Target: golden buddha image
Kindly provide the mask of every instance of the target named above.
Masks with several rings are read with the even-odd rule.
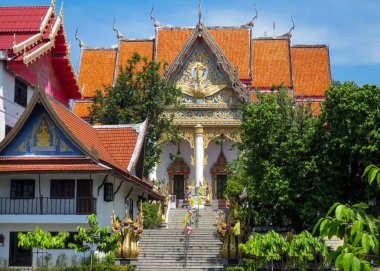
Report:
[[[208,77],[208,72],[209,70],[207,66],[200,62],[197,62],[191,66],[185,73],[187,73],[188,82],[182,82],[176,86],[181,88],[184,93],[199,99],[212,95],[222,89],[226,87],[226,84],[219,84],[213,85]]]
[[[46,124],[45,120],[43,120],[39,130],[37,134],[36,133],[36,137],[37,143],[36,141],[36,146],[41,147],[46,147],[50,146],[50,140],[51,136],[48,131],[48,128]]]

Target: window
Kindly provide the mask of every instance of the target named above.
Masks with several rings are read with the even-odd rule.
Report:
[[[11,180],[11,198],[34,198],[35,196],[35,181],[33,180]]]
[[[11,126],[7,125],[5,125],[5,135],[7,135],[10,131],[12,128]]]
[[[50,197],[53,198],[74,198],[75,192],[75,180],[51,180],[50,189]]]
[[[111,183],[105,183],[104,186],[104,201],[109,202],[113,201],[114,199],[113,184]]]
[[[16,78],[15,81],[15,89],[14,98],[14,102],[24,107],[26,107],[27,101],[27,85],[21,81]]]

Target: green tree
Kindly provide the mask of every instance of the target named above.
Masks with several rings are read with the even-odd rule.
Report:
[[[289,257],[289,262],[291,266],[298,268],[302,270],[308,270],[308,262],[313,261],[317,255],[326,256],[327,254],[327,249],[323,241],[318,240],[317,238],[313,237],[311,233],[307,231],[304,231],[296,235],[292,235],[291,239],[287,241],[286,251]]]
[[[334,202],[349,202],[353,203],[363,201],[368,198],[368,193],[374,193],[361,181],[361,174],[368,164],[379,164],[380,154],[380,87],[373,85],[368,85],[358,86],[352,82],[346,82],[341,85],[333,85],[326,93],[326,99],[322,106],[322,113],[320,116],[320,123],[315,142],[315,152],[319,152],[319,156],[318,166],[320,170],[319,177],[325,181],[327,189],[333,190],[336,195],[330,199],[330,205]]]
[[[258,262],[256,269],[261,266],[264,266],[271,263],[271,268],[273,271],[273,261],[278,261],[281,259],[282,255],[286,248],[286,244],[284,238],[280,234],[273,231],[270,231],[265,234],[259,234],[257,233],[251,236],[249,240],[244,244],[240,244],[239,248],[245,256],[252,257],[252,256],[257,258]]]
[[[147,176],[149,172],[159,160],[159,156],[162,151],[162,143],[164,132],[170,140],[176,135],[175,130],[171,125],[175,113],[179,108],[179,98],[182,92],[173,85],[167,82],[159,73],[165,69],[166,65],[159,62],[152,61],[148,61],[147,58],[142,58],[139,54],[135,53],[125,67],[120,67],[120,72],[116,81],[115,86],[105,86],[104,91],[98,90],[93,98],[93,104],[90,111],[90,122],[94,123],[111,124],[119,124],[140,123],[148,118],[148,126],[145,145],[144,175]]]
[[[232,166],[232,173],[227,185],[226,196],[238,198],[237,187],[247,187],[248,199],[240,202],[240,206],[246,206],[247,213],[254,218],[254,224],[269,225],[277,225],[292,224],[298,228],[311,227],[315,222],[315,213],[320,208],[324,211],[323,207],[326,195],[324,189],[315,176],[318,171],[313,153],[311,148],[318,120],[312,116],[311,108],[305,103],[295,103],[289,95],[288,91],[280,88],[278,93],[258,94],[259,102],[247,105],[243,112],[243,120],[241,136],[242,141],[239,147],[242,152],[241,159]]]
[[[69,233],[59,232],[58,235],[52,236],[50,232],[45,232],[40,228],[37,225],[34,230],[35,231],[24,233],[18,233],[18,246],[27,249],[36,248],[39,252],[39,250],[50,249],[61,248],[65,248],[65,242],[69,235]]]
[[[97,250],[105,253],[112,252],[117,248],[117,242],[120,238],[119,234],[109,233],[109,227],[100,227],[97,219],[96,215],[93,214],[88,216],[87,221],[88,219],[89,228],[84,228],[78,225],[77,229],[78,233],[74,235],[75,243],[70,243],[68,246],[78,252],[82,252],[85,253],[90,250],[92,251]]]

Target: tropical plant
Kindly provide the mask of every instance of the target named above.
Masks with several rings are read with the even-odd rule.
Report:
[[[37,225],[34,230],[35,231],[24,233],[18,233],[18,246],[27,249],[35,248],[38,250],[50,249],[59,248],[65,248],[65,242],[69,235],[69,233],[65,233],[61,232],[54,236],[49,232],[45,232],[40,228]]]
[[[144,175],[147,177],[149,172],[159,160],[159,156],[162,151],[162,147],[164,142],[164,134],[166,134],[168,139],[173,141],[178,140],[176,137],[176,131],[171,124],[175,113],[179,108],[179,98],[182,91],[166,81],[161,75],[162,70],[165,70],[166,64],[148,60],[135,53],[128,61],[126,66],[121,68],[114,86],[105,86],[104,91],[98,90],[93,98],[93,104],[90,109],[90,121],[105,124],[118,124],[141,123],[148,118],[148,125],[145,146]]]
[[[70,243],[68,246],[78,252],[82,252],[85,253],[90,250],[94,251],[95,247],[98,251],[106,253],[112,252],[116,249],[117,245],[117,241],[119,238],[118,234],[110,233],[108,227],[100,227],[95,214],[87,216],[87,219],[89,226],[88,228],[84,228],[78,225],[77,229],[78,233],[74,235],[75,243]]]
[[[151,228],[156,228],[160,226],[161,224],[161,216],[159,208],[159,206],[155,204],[147,202],[144,202],[142,205],[142,209],[144,216],[144,227],[148,229]]]
[[[335,236],[343,241],[343,245],[339,246],[336,251],[333,251],[328,254],[328,260],[335,263],[335,267],[346,271],[353,270],[353,271],[358,270],[358,271],[371,270],[369,259],[369,255],[372,251],[375,255],[378,251],[379,247],[379,233],[380,221],[371,215],[366,213],[367,205],[363,203],[355,204],[351,206],[338,203],[335,203],[328,212],[325,217],[320,218],[314,228],[314,232],[319,231],[319,235],[330,239]]]
[[[258,266],[255,268],[271,263],[271,267],[272,271],[273,271],[273,261],[277,261],[281,259],[283,253],[286,247],[284,238],[279,234],[273,231],[269,231],[268,233],[264,234],[259,234],[257,233],[251,236],[249,240],[244,244],[239,244],[239,249],[246,255],[250,257],[256,257],[258,261]]]
[[[302,270],[307,270],[308,266],[308,262],[313,261],[318,254],[324,257],[327,255],[327,248],[325,244],[321,241],[314,237],[313,237],[311,233],[307,231],[304,231],[300,233],[295,235],[289,235],[290,239],[287,243],[286,250],[288,257],[289,257],[290,265]]]

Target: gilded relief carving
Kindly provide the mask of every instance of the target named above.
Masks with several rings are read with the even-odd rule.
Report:
[[[203,44],[198,44],[195,48],[186,62],[179,72],[179,75],[175,79],[176,85],[182,89],[183,93],[196,98],[201,99],[212,95],[223,89],[227,86],[227,80],[207,51]]]

